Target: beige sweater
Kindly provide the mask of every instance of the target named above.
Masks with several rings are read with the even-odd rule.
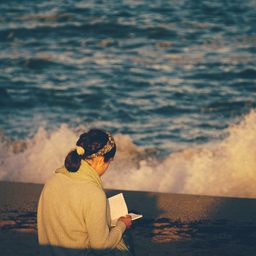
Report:
[[[67,171],[64,167],[57,170],[53,177],[45,184],[39,200],[37,217],[38,227],[38,238],[42,255],[89,255],[93,249],[98,250],[109,248],[117,248],[121,255],[129,254],[126,246],[122,239],[122,235],[126,228],[124,223],[119,221],[114,228],[110,228],[110,218],[109,209],[105,193],[103,190],[100,178],[96,171],[85,161],[81,160],[81,166],[77,172],[73,173]],[[117,255],[116,251],[114,254]]]

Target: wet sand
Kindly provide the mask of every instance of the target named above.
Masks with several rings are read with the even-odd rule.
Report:
[[[231,198],[157,193],[123,191],[129,210],[136,210],[145,216],[141,219],[135,221],[131,230],[134,240],[136,256],[145,255],[205,256],[210,255],[232,256],[255,255],[256,247],[256,199]],[[37,202],[43,185],[35,184],[4,182],[0,182],[0,249],[1,255],[38,255],[38,249],[36,223],[36,212]],[[115,190],[107,190],[109,196],[120,192]]]

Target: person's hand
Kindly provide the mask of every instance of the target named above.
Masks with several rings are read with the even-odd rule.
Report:
[[[132,224],[132,220],[130,215],[125,215],[127,216],[123,216],[118,219],[118,221],[122,221],[126,226],[126,229],[129,229],[130,228]]]

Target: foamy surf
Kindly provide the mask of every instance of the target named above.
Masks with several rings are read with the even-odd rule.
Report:
[[[240,123],[231,126],[224,131],[226,135],[223,139],[216,142],[209,142],[200,146],[196,146],[172,153],[163,159],[156,158],[154,152],[149,154],[147,149],[138,146],[134,144],[130,136],[119,134],[115,134],[115,139],[117,143],[118,152],[109,170],[103,177],[104,184],[106,188],[163,192],[168,192],[192,194],[226,196],[256,198],[256,176],[255,172],[256,168],[256,111],[253,110],[242,119]],[[79,134],[66,125],[63,125],[54,131],[48,133],[45,129],[40,128],[34,137],[30,138],[25,141],[9,141],[4,137],[2,137],[0,148],[0,161],[1,163],[0,174],[0,180],[16,181],[38,183],[43,183],[51,176],[55,169],[62,165],[66,155],[75,143]]]

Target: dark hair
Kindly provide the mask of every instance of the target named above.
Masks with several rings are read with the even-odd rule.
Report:
[[[70,172],[75,172],[79,169],[81,162],[82,159],[84,159],[88,158],[93,154],[97,152],[101,149],[107,144],[108,140],[108,134],[105,132],[101,130],[97,129],[92,129],[85,133],[81,134],[76,144],[78,146],[82,147],[85,151],[84,155],[79,155],[76,150],[76,149],[68,153],[65,160],[65,168]],[[114,144],[113,148],[108,152],[103,155],[104,159],[104,162],[108,162],[111,158],[113,158],[116,152],[116,145]]]

